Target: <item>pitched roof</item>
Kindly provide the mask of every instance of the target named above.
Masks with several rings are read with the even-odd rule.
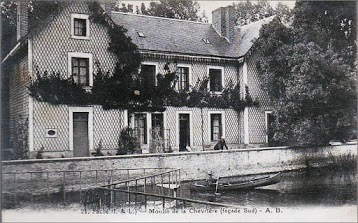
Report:
[[[256,39],[259,38],[259,32],[261,28],[264,24],[267,24],[272,21],[275,16],[271,16],[249,24],[244,26],[240,27],[240,46],[238,52],[238,56],[244,56],[250,49],[253,45]]]
[[[196,55],[217,56],[221,57],[238,58],[246,54],[253,44],[251,41],[259,36],[259,30],[262,25],[270,21],[269,18],[264,19],[254,23],[235,29],[236,37],[230,43],[218,34],[211,24],[184,20],[172,19],[160,17],[146,16],[134,14],[117,12],[111,12],[111,18],[116,24],[121,25],[128,30],[127,35],[129,35],[140,50],[158,51],[162,52],[177,53]],[[140,37],[138,33],[143,33],[145,37]],[[204,42],[203,39],[209,40],[210,44]]]

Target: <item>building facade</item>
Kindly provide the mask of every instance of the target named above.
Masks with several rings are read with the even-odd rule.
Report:
[[[250,88],[251,96],[259,102],[259,106],[247,108],[241,112],[237,112],[232,109],[221,109],[199,106],[194,108],[184,107],[167,107],[164,112],[148,112],[130,113],[126,110],[118,109],[105,110],[100,106],[54,105],[38,101],[30,96],[27,87],[39,74],[56,72],[67,77],[73,75],[75,81],[89,88],[93,85],[93,76],[100,63],[100,68],[110,72],[114,70],[116,57],[107,50],[110,39],[107,33],[107,28],[90,20],[91,12],[87,2],[76,1],[63,3],[58,13],[54,15],[38,30],[28,30],[28,22],[24,3],[18,4],[18,43],[2,62],[9,76],[9,132],[12,141],[23,140],[16,136],[19,125],[24,125],[26,142],[31,158],[42,149],[46,157],[78,157],[91,156],[92,152],[101,144],[105,154],[114,154],[117,148],[120,131],[127,126],[133,128],[143,153],[148,153],[153,142],[154,128],[159,128],[166,148],[176,151],[193,151],[212,150],[219,138],[225,138],[229,149],[267,145],[269,138],[267,127],[270,120],[271,107],[267,95],[260,87],[260,80],[255,63],[259,55],[252,50],[253,40],[259,37],[259,30],[262,25],[269,22],[271,17],[243,27],[235,27],[234,9],[230,6],[214,10],[212,24],[115,12],[110,10],[107,4],[102,4],[104,12],[112,22],[127,29],[127,34],[138,47],[142,57],[141,71],[154,77],[159,73],[164,74],[166,64],[171,63],[171,68],[177,72],[176,90],[187,90],[200,80],[210,76],[208,87],[214,94],[219,94],[228,83],[240,83],[242,96],[246,85]]]

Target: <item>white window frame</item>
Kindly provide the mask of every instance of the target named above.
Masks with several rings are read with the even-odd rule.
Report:
[[[89,87],[92,87],[93,85],[93,56],[91,53],[73,52],[68,52],[68,77],[71,77],[72,73],[72,58],[84,58],[89,59]]]
[[[73,113],[78,112],[86,112],[89,114],[88,117],[88,131],[89,145],[89,149],[90,151],[94,149],[93,144],[93,134],[94,129],[93,126],[93,107],[69,107],[69,150],[73,151]]]
[[[180,68],[188,68],[188,74],[189,90],[192,85],[192,66],[188,64],[177,64],[177,66],[175,67]],[[176,90],[179,91],[179,82],[177,82],[176,85]]]
[[[131,120],[130,120],[132,128],[133,130],[135,126],[135,115],[141,114],[145,114],[146,116],[146,127],[147,127],[146,131],[147,137],[146,144],[142,144],[140,145],[141,147],[144,146],[149,146],[150,142],[150,137],[151,121],[151,113],[149,112],[134,112],[133,114],[132,112]]]
[[[179,148],[179,142],[180,144],[179,135],[180,130],[179,123],[179,115],[182,114],[189,114],[189,121],[190,129],[189,127],[190,135],[190,147],[193,147],[193,128],[192,111],[176,111],[176,147]]]
[[[225,138],[226,133],[225,130],[225,112],[223,111],[208,111],[208,128],[209,126],[208,131],[208,142],[216,142],[212,140],[211,139],[211,115],[214,114],[220,114],[221,116],[221,122],[222,136],[220,136]]]
[[[271,111],[265,111],[265,122],[266,136],[266,143],[268,143],[268,115],[274,113]]]
[[[155,86],[157,86],[157,81],[158,67],[158,63],[156,62],[141,62],[141,65],[152,65],[155,66]],[[141,66],[139,68],[139,74],[141,71]]]
[[[76,39],[87,39],[87,41],[90,37],[90,28],[89,15],[83,14],[72,13],[71,16],[71,38]],[[76,36],[74,33],[74,20],[77,19],[85,19],[86,21],[86,36]]]
[[[207,85],[209,91],[215,94],[222,94],[222,92],[223,91],[225,87],[224,76],[224,67],[222,66],[207,66],[207,77],[209,78],[208,85],[208,87]],[[210,91],[210,78],[209,73],[210,69],[214,69],[221,70],[221,80],[222,86],[222,91],[215,91],[215,92]]]

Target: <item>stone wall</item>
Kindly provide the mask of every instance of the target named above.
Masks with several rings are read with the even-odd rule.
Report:
[[[111,169],[119,168],[177,168],[181,169],[181,180],[204,179],[209,171],[213,171],[214,176],[226,177],[240,175],[257,174],[296,169],[304,168],[308,166],[322,166],[327,164],[332,156],[336,157],[349,154],[357,156],[357,145],[344,145],[342,146],[334,146],[314,148],[298,148],[276,147],[215,151],[155,154],[127,155],[121,156],[94,157],[82,158],[71,158],[34,160],[2,161],[2,172],[9,172],[40,171],[67,170]]]

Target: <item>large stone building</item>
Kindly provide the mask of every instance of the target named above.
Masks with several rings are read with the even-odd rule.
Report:
[[[36,30],[28,30],[28,18],[24,3],[18,4],[18,43],[1,64],[7,66],[9,92],[8,111],[11,139],[16,138],[15,121],[25,123],[27,144],[32,157],[42,148],[47,156],[56,157],[89,156],[101,141],[103,149],[113,154],[118,147],[118,138],[121,129],[128,125],[135,129],[143,152],[147,152],[152,140],[151,129],[155,126],[160,126],[164,133],[165,146],[177,151],[188,149],[193,151],[212,150],[218,138],[225,137],[229,149],[267,145],[268,141],[267,128],[271,110],[267,96],[260,86],[260,80],[255,64],[258,54],[252,51],[252,47],[262,25],[271,21],[272,17],[264,19],[246,26],[236,27],[234,10],[231,6],[219,8],[213,11],[212,24],[117,12],[109,10],[108,5],[103,4],[103,11],[111,22],[123,26],[128,30],[127,34],[137,46],[143,59],[141,69],[154,77],[158,73],[165,73],[164,67],[167,62],[176,61],[175,68],[178,76],[177,89],[187,89],[199,79],[215,74],[209,81],[216,83],[208,86],[213,93],[220,94],[227,83],[240,83],[243,96],[245,85],[249,87],[252,97],[258,100],[260,106],[246,108],[241,112],[237,112],[232,109],[227,109],[176,107],[167,107],[164,112],[154,112],[130,113],[126,110],[104,110],[100,105],[88,106],[54,105],[36,100],[29,95],[27,87],[36,76],[36,72],[56,72],[70,76],[78,73],[77,81],[84,83],[90,88],[93,84],[93,75],[96,71],[96,64],[101,64],[103,69],[113,71],[116,59],[107,49],[109,40],[106,27],[90,20],[91,11],[86,1],[65,2],[57,13],[51,16],[45,24]]]

